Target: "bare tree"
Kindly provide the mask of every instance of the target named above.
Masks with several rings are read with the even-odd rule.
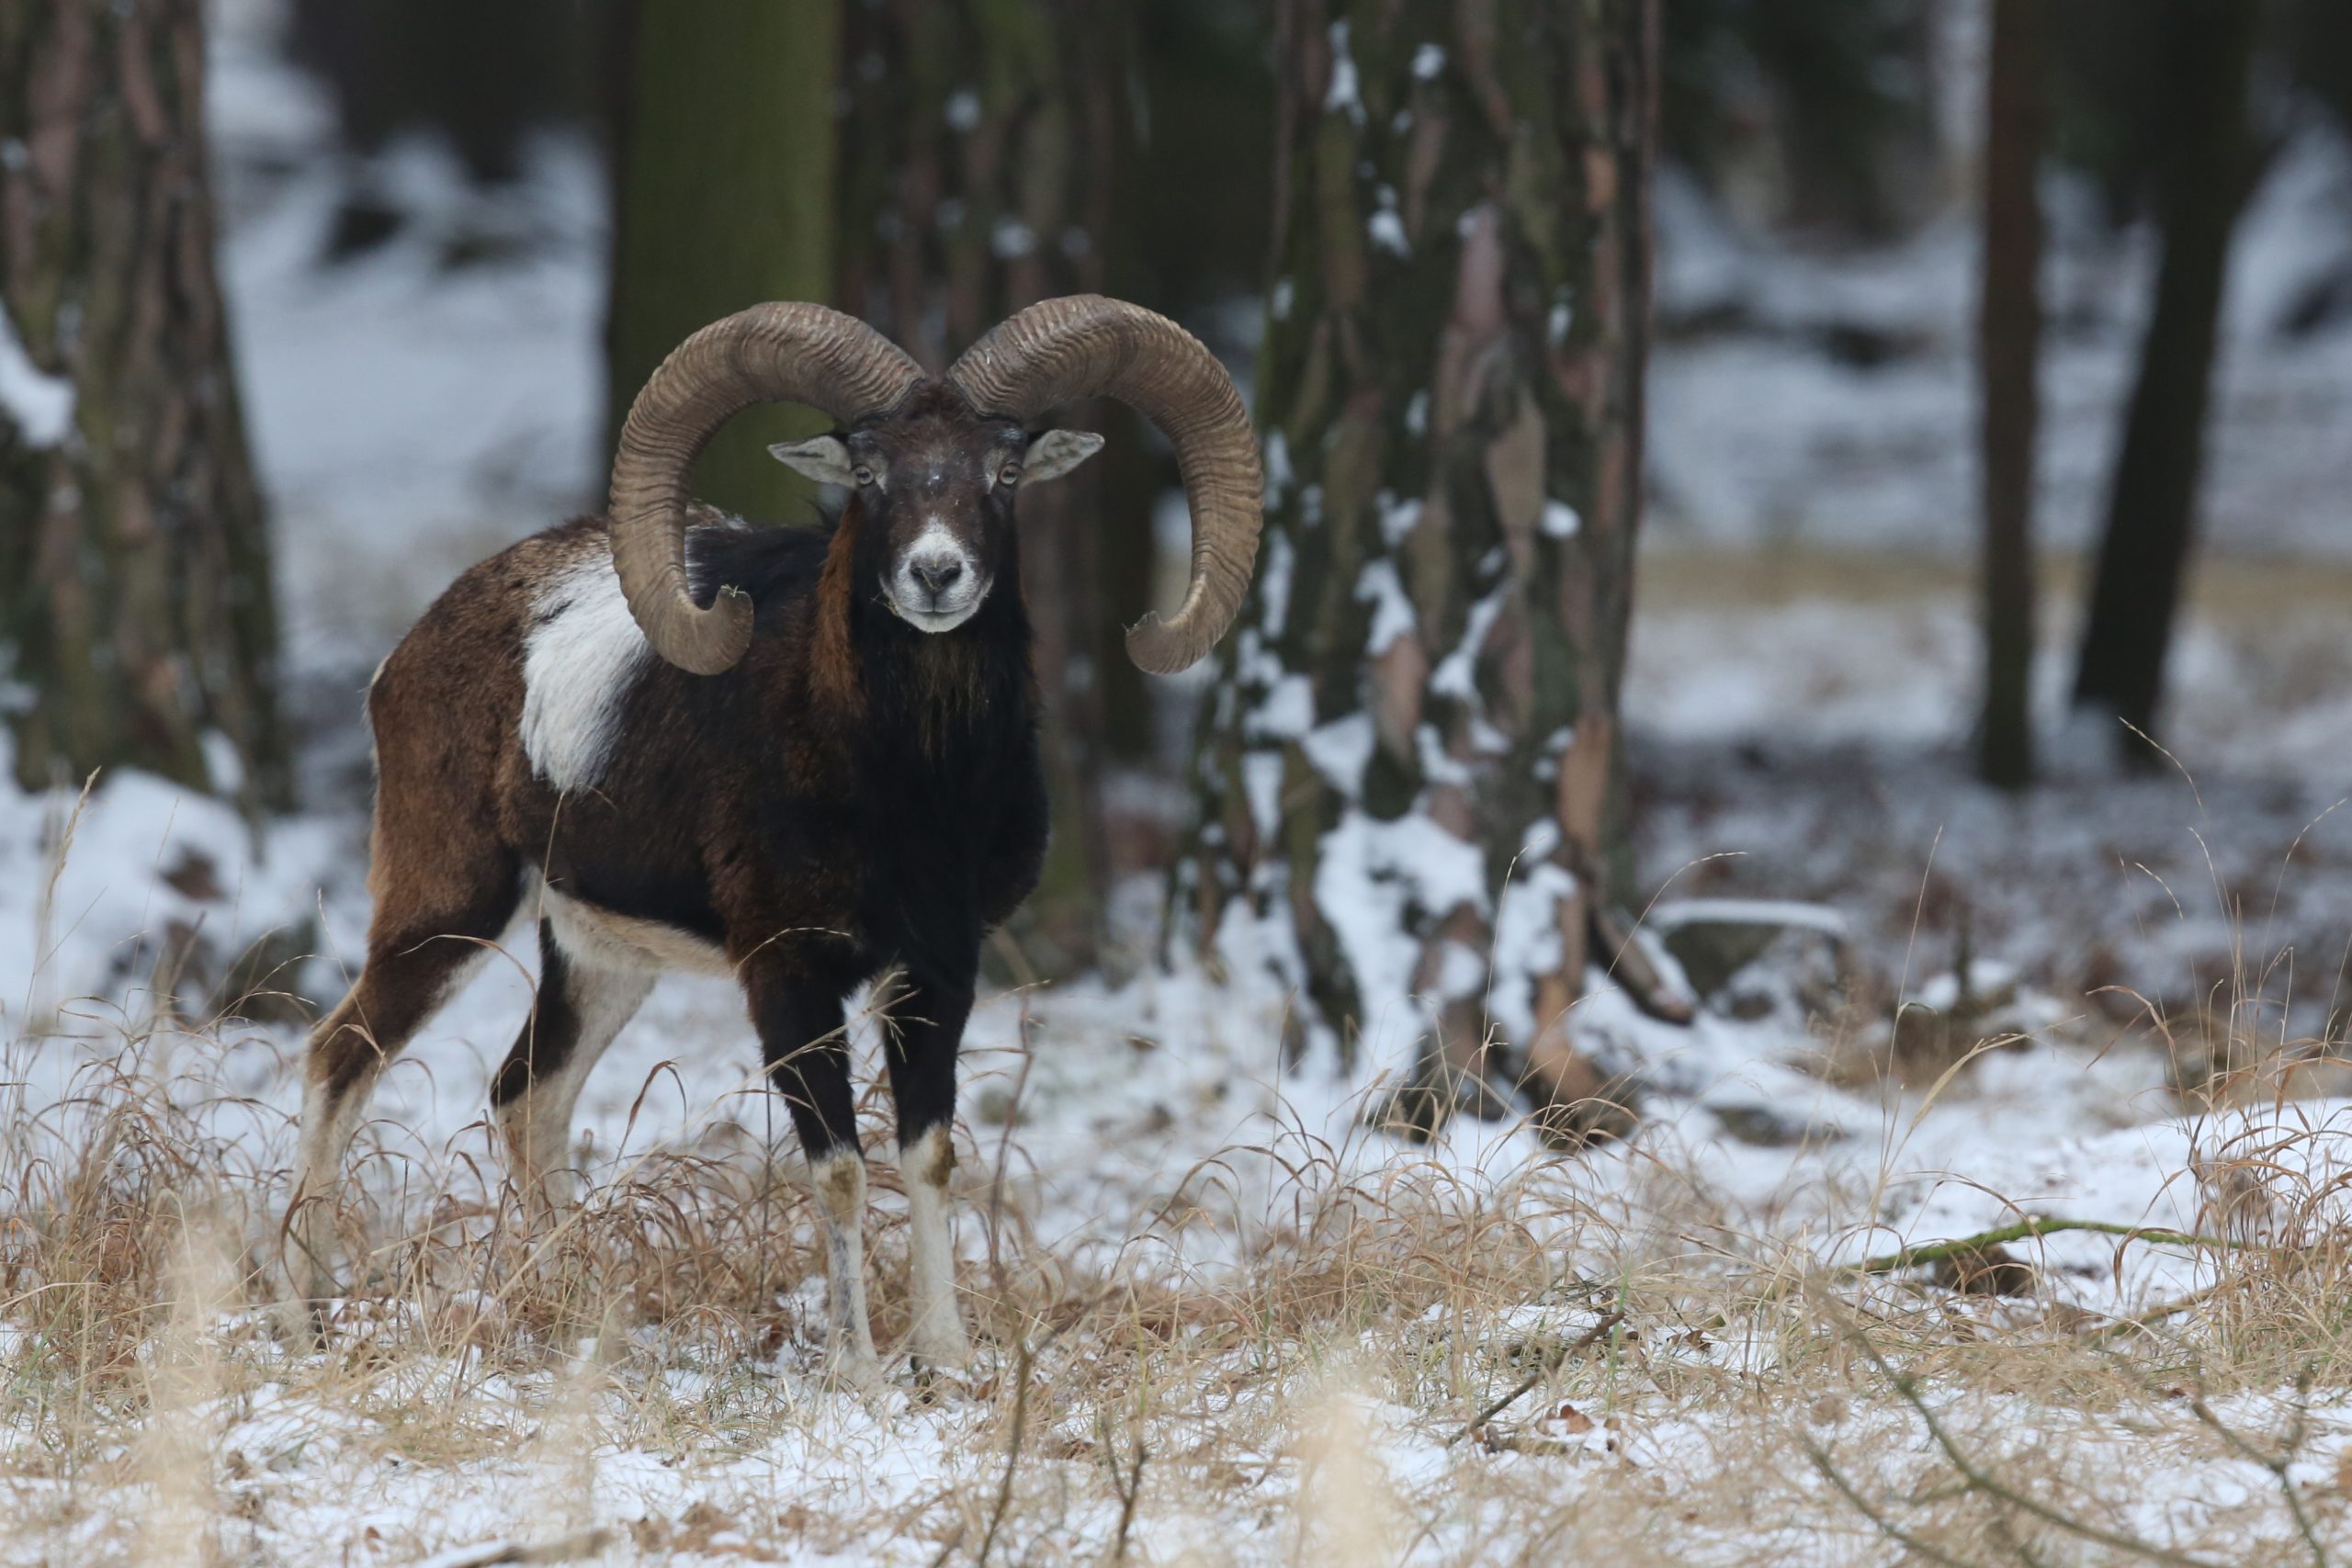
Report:
[[[2232,231],[2251,187],[2254,166],[2246,124],[2248,81],[2262,8],[2238,0],[2166,0],[2152,19],[2165,28],[2165,79],[2177,85],[2155,130],[2155,205],[2164,243],[2154,307],[2143,340],[2140,366],[2111,483],[2108,517],[2080,650],[2074,693],[2075,705],[2113,716],[2154,737],[2166,658],[2192,542],[2212,370]],[[2145,747],[2127,732],[2118,736],[2127,760],[2153,761]]]
[[[1196,773],[1196,829],[1171,887],[1176,930],[1228,964],[1264,964],[1297,991],[1300,1034],[1350,1050],[1357,1031],[1411,1019],[1422,1067],[1383,1113],[1403,1131],[1427,1131],[1457,1104],[1499,1111],[1495,1082],[1518,1075],[1552,1133],[1568,1140],[1620,1115],[1573,1035],[1571,1010],[1590,965],[1624,957],[1615,907],[1629,888],[1618,701],[1631,603],[1650,270],[1647,189],[1657,86],[1657,8],[1639,0],[1285,0],[1277,12],[1276,232],[1269,326],[1256,388],[1271,482],[1266,535],[1254,592],[1210,699]]]
[[[2041,319],[2038,280],[2043,239],[2037,181],[2044,123],[2044,62],[2038,0],[1994,0],[1984,173],[1984,243],[1978,331],[1985,681],[1979,739],[1978,773],[1986,782],[2014,790],[2030,783],[2034,767],[2030,682],[2035,638],[2035,592],[2032,522],[2035,446],[2039,423],[2038,357]]]
[[[204,135],[204,39],[201,0],[17,0],[0,11],[0,694],[10,716],[18,782],[36,788],[109,764],[139,767],[235,796],[250,810],[287,805],[291,783],[277,712],[275,612],[264,507],[246,444],[214,257],[214,227]]]

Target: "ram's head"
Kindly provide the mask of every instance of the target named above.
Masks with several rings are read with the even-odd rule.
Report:
[[[1016,491],[1065,474],[1101,447],[1103,439],[1091,432],[1055,429],[1034,434],[1015,421],[980,416],[953,385],[927,381],[910,391],[900,407],[845,432],[769,448],[773,456],[808,477],[852,491],[861,510],[862,526],[875,540],[875,593],[899,618],[926,633],[952,630],[973,615],[1013,558]]]
[[[690,336],[650,378],[626,420],[611,480],[613,555],[626,597],[652,647],[673,664],[704,674],[730,668],[748,646],[753,618],[747,596],[724,587],[707,610],[688,597],[684,564],[685,475],[694,457],[729,415],[755,402],[797,401],[818,407],[837,423],[831,434],[771,450],[803,474],[854,490],[865,525],[882,529],[875,590],[899,617],[927,632],[951,631],[978,609],[1010,555],[1013,508],[1019,489],[1067,472],[1101,446],[1092,434],[1035,427],[1046,412],[1102,394],[1121,400],[1146,414],[1174,446],[1192,513],[1193,570],[1182,604],[1165,622],[1149,613],[1127,633],[1129,654],[1145,671],[1170,674],[1199,660],[1229,626],[1246,592],[1260,529],[1262,479],[1250,421],[1227,375],[1200,343],[1161,315],[1100,296],[1072,296],[1031,305],[982,337],[941,379],[926,378],[911,358],[857,320],[811,304],[763,304],[725,319]]]

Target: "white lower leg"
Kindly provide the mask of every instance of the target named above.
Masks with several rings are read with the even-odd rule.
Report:
[[[910,1281],[912,1318],[909,1346],[912,1357],[921,1367],[961,1371],[968,1361],[968,1349],[956,1292],[949,1183],[955,1160],[947,1126],[933,1126],[901,1150],[901,1171],[910,1206]]]
[[[571,1130],[578,1100],[590,1075],[617,1033],[632,1018],[651,988],[653,976],[645,971],[588,968],[574,959],[565,979],[577,1031],[558,1067],[534,1077],[527,1088],[499,1110],[497,1120],[509,1164],[509,1172],[534,1226],[543,1226],[577,1200],[577,1177],[572,1166]]]
[[[862,1229],[867,1182],[861,1153],[854,1146],[832,1151],[811,1163],[811,1175],[828,1236],[829,1359],[838,1365],[861,1372],[877,1361],[866,1303]]]
[[[340,1190],[341,1165],[373,1076],[369,1074],[330,1101],[324,1078],[315,1071],[306,1076],[292,1198],[294,1209],[288,1228],[290,1275],[296,1298],[306,1301],[321,1301],[335,1294],[333,1267],[335,1245],[334,1215]]]
[[[578,1185],[570,1163],[570,1129],[582,1078],[568,1063],[564,1070],[540,1080],[499,1111],[497,1120],[506,1151],[510,1178],[523,1199],[525,1212],[536,1228],[574,1203]]]

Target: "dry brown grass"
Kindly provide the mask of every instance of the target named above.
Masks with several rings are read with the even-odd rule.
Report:
[[[318,1354],[283,1345],[270,1330],[286,1133],[266,1112],[208,1096],[220,1038],[131,1030],[55,1104],[17,1104],[0,1150],[0,1560],[31,1562],[402,1562],[470,1542],[623,1561],[766,1561],[844,1552],[897,1562],[2235,1562],[2352,1561],[2351,1255],[2336,1237],[2324,1123],[2222,1149],[2201,1179],[2226,1235],[2265,1246],[2211,1249],[2211,1289],[2140,1322],[1808,1267],[1791,1239],[1753,1234],[1683,1172],[1657,1165],[1604,1201],[1561,1167],[1489,1180],[1408,1155],[1369,1169],[1294,1127],[1202,1165],[1113,1262],[1081,1268],[1036,1243],[990,1152],[966,1157],[967,1220],[994,1232],[963,1278],[982,1354],[971,1383],[929,1401],[903,1388],[867,1400],[820,1391],[806,1282],[819,1262],[812,1213],[764,1152],[712,1139],[631,1163],[552,1237],[526,1238],[516,1206],[487,1174],[379,1128],[358,1158],[368,1194],[343,1218],[361,1283]],[[904,1327],[904,1246],[892,1208],[876,1212],[876,1338]]]

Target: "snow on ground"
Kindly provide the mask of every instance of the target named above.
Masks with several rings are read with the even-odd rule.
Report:
[[[2049,579],[2035,682],[2045,778],[2021,797],[1967,782],[1976,678],[1973,586],[1962,572],[1914,564],[1804,555],[1762,563],[1730,588],[1713,561],[1676,553],[1648,562],[1625,702],[1642,724],[1634,750],[1643,864],[1679,897],[1715,893],[1822,899],[1840,906],[1883,971],[1915,977],[1953,967],[1962,943],[2012,964],[2048,990],[2086,997],[2119,1024],[2150,998],[2189,1018],[2240,1007],[2239,1023],[2280,1042],[2340,1035],[2341,973],[2352,920],[2352,779],[2345,748],[2352,648],[2341,635],[2352,582],[2330,567],[2215,562],[2199,572],[2174,663],[2163,734],[2174,765],[2144,777],[2117,774],[2110,737],[2075,727],[2064,705],[2079,602],[2067,578]]]
[[[1788,1012],[1659,1027],[1606,990],[1588,1004],[1584,1026],[1650,1084],[1645,1125],[1631,1144],[1559,1163],[1520,1131],[1463,1121],[1430,1152],[1405,1150],[1357,1124],[1364,1087],[1322,1063],[1278,1073],[1279,998],[1234,995],[1182,973],[989,998],[974,1020],[962,1121],[963,1269],[983,1293],[996,1239],[1075,1280],[1126,1277],[1228,1290],[1337,1188],[1459,1192],[1560,1238],[1564,1269],[1609,1269],[1625,1236],[1652,1232],[1770,1266],[1789,1256],[1832,1267],[2035,1216],[2300,1242],[2335,1219],[2352,1101],[2302,1100],[2275,1111],[2184,1117],[2154,1052],[2132,1043],[2098,1055],[2068,1019],[1932,1088],[1838,1087],[1806,1071],[1822,1043]],[[811,1279],[787,1293],[781,1343],[744,1361],[685,1328],[639,1329],[615,1371],[458,1362],[409,1367],[355,1401],[245,1312],[221,1320],[247,1382],[198,1408],[243,1561],[296,1561],[315,1541],[354,1542],[368,1562],[600,1527],[615,1531],[609,1561],[718,1561],[807,1551],[860,1561],[930,1561],[952,1529],[950,1498],[986,1497],[1001,1458],[1011,1346],[982,1351],[993,1397],[923,1408],[902,1387],[871,1400],[820,1391],[821,1308]],[[1673,1392],[1676,1377],[1771,1373],[1791,1352],[1771,1335],[1645,1325],[1645,1382],[1600,1367],[1567,1380],[1569,1416],[1532,1413],[1496,1439],[1522,1450],[1499,1457],[1445,1440],[1472,1413],[1442,1364],[1468,1357],[1472,1386],[1498,1395],[1517,1373],[1505,1348],[1538,1336],[1566,1341],[1601,1322],[1600,1307],[1532,1270],[1521,1301],[1460,1340],[1432,1319],[1424,1370],[1399,1392],[1396,1340],[1367,1332],[1389,1360],[1366,1373],[1330,1346],[1270,1378],[1227,1353],[1190,1367],[1217,1416],[1148,1423],[1155,1445],[1216,1444],[1217,1474],[1249,1476],[1238,1526],[1165,1494],[1141,1516],[1154,1556],[1213,1540],[1212,1561],[1290,1561],[1295,1529],[1349,1503],[1317,1498],[1316,1422],[1348,1420],[1343,1451],[1370,1458],[1392,1526],[1423,1530],[1419,1559],[1469,1562],[1530,1539],[1522,1472],[1536,1466],[1550,1494],[1591,1500],[1626,1476],[1659,1501],[1721,1472],[1724,1450],[1757,1441],[1753,1420]],[[724,984],[673,977],[616,1045],[582,1103],[582,1163],[598,1186],[624,1180],[666,1148],[791,1170],[789,1135],[752,1082],[756,1055],[738,1002]],[[78,980],[121,965],[85,936],[96,920],[238,915],[300,885],[309,826],[273,840],[267,863],[239,859],[236,825],[149,780],[120,779],[83,814],[56,903],[84,913],[58,959]],[[493,959],[386,1078],[363,1160],[387,1240],[433,1209],[464,1213],[494,1159],[482,1119],[488,1076],[528,1005],[528,949]],[[288,1029],[175,1041],[164,1024],[144,1068],[278,1201],[296,1098]],[[2070,1309],[2108,1322],[2217,1289],[2233,1265],[2219,1250],[2067,1231],[2011,1245],[2043,1273],[2026,1321]],[[51,1038],[9,1032],[10,1124],[72,1144],[91,1108],[131,1090],[104,1076],[125,1034],[120,1014],[72,1003]],[[2066,1438],[2071,1464],[2132,1452],[2143,1478],[2134,1527],[2180,1540],[2231,1529],[2230,1499],[2257,1512],[2267,1472],[2217,1476],[2211,1457],[2151,1459],[2122,1413]],[[136,1551],[143,1515],[107,1471],[41,1481],[38,1466],[8,1483],[22,1551],[96,1562]],[[1859,1405],[1835,1438],[1873,1484],[1903,1485],[1903,1413]],[[1100,1551],[1116,1514],[1101,1499],[1022,1516],[1015,1535]],[[1937,1395],[1976,1432],[2061,1427],[2078,1417],[2021,1395],[2000,1413],[1958,1387]],[[1087,1412],[1042,1395],[1035,1443],[1099,1475]],[[2321,1399],[2303,1449],[2315,1477],[2352,1438],[2352,1412]],[[219,899],[158,887],[187,843],[220,856]],[[1752,1538],[1707,1527],[1680,1536],[1685,1561],[1740,1561]],[[331,951],[360,911],[348,890],[324,904]],[[2295,1395],[2245,1402],[2249,1425],[2274,1426]],[[243,1216],[255,1255],[272,1255],[266,1204]],[[775,1238],[804,1259],[813,1241],[803,1213]],[[2267,1171],[2244,1202],[2213,1171]],[[20,948],[31,911],[11,903],[6,952]],[[876,1042],[860,1031],[861,1077],[872,1081]],[[416,1402],[455,1426],[419,1429]]]

